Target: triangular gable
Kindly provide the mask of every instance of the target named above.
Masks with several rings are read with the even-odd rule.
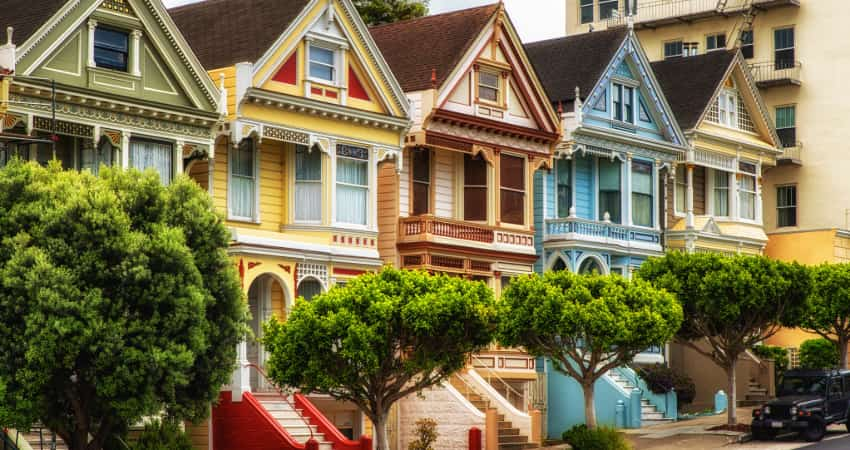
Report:
[[[678,146],[686,145],[686,140],[654,75],[647,57],[642,47],[633,32],[628,32],[621,45],[599,79],[590,94],[580,93],[585,99],[581,110],[584,115],[592,116],[600,111],[602,106],[606,107],[610,101],[608,94],[608,87],[615,77],[624,77],[633,79],[639,83],[641,95],[639,99],[647,109],[653,124],[668,142]]]
[[[402,91],[372,39],[366,27],[350,0],[312,0],[255,64],[253,74],[255,86],[269,87],[271,82],[279,82],[283,79],[291,80],[293,66],[304,65],[305,38],[313,34],[347,48],[345,64],[338,75],[346,78],[347,95],[352,99],[378,103],[380,111],[399,117],[408,116],[408,106]],[[295,68],[296,73],[303,72],[306,68]]]
[[[120,95],[184,107],[193,107],[212,112],[218,110],[219,92],[172,21],[160,0],[77,0],[68,2],[17,48],[17,71],[26,76],[45,76],[67,85],[77,86],[114,95]],[[139,31],[138,74],[109,73],[98,69],[102,82],[88,75],[88,54],[89,26],[98,24],[124,30],[131,36],[133,31]]]
[[[441,107],[462,97],[470,96],[470,102],[474,96],[475,85],[474,74],[476,65],[490,63],[495,68],[503,66],[510,71],[506,93],[508,98],[508,113],[519,118],[528,118],[529,126],[554,133],[560,132],[560,123],[538,78],[526,54],[519,37],[503,6],[500,3],[500,10],[483,29],[457,65],[438,88],[437,103]],[[517,100],[512,104],[511,99]]]
[[[739,50],[721,81],[717,86],[707,106],[699,119],[695,128],[699,128],[704,122],[717,113],[717,100],[721,93],[728,88],[733,88],[738,94],[740,104],[744,106],[743,113],[744,121],[749,120],[757,133],[766,143],[774,147],[780,146],[780,141],[777,134],[769,111],[746,64]]]
[[[713,218],[709,218],[703,227],[702,232],[704,232],[719,235],[723,234],[721,230]]]

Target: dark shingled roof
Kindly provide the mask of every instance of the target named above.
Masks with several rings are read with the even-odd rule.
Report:
[[[24,42],[65,4],[68,0],[2,0],[0,8],[0,44],[5,44],[7,40],[6,33],[6,27],[10,26],[14,27],[13,41],[16,45],[20,45]]]
[[[680,58],[673,58],[652,63],[652,68],[675,117],[683,131],[694,128],[711,100],[719,85],[724,81],[724,77],[730,65],[734,61],[736,53],[732,51],[715,51],[703,55]]]
[[[575,89],[577,85],[580,89],[582,98],[587,96],[601,77],[605,69],[626,37],[628,32],[625,28],[612,29],[525,44],[525,50],[537,73],[552,103],[571,102],[575,99]]]
[[[202,2],[170,9],[169,13],[203,65],[208,70],[231,66],[240,62],[256,62],[272,45],[290,25],[310,0],[207,0]]]
[[[407,92],[430,89],[432,70],[436,69],[437,81],[438,86],[442,84],[464,55],[499,8],[498,4],[485,6],[418,18],[370,28],[372,36],[399,82],[403,90]]]

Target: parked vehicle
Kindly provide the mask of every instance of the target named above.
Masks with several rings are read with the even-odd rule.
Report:
[[[752,430],[754,439],[763,440],[771,439],[780,434],[797,431],[807,441],[820,441],[825,434],[827,426],[834,424],[845,424],[850,432],[850,424],[847,419],[850,414],[850,370],[819,370],[796,369],[787,371],[777,384],[777,398],[769,402],[761,408],[753,411]]]

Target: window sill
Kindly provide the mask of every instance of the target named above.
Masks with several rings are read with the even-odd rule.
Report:
[[[96,67],[88,67],[88,71],[92,71],[95,73],[101,73],[105,75],[115,76],[128,79],[129,80],[139,81],[143,77],[134,75],[129,72],[129,67],[127,71],[124,71],[102,67],[94,66]]]
[[[233,222],[237,222],[249,224],[259,224],[262,222],[256,218],[247,217],[235,216],[228,214],[227,221]]]
[[[634,124],[617,120],[618,119],[612,119],[611,123],[614,128],[619,130],[632,132],[633,133],[637,133],[637,126]]]
[[[340,85],[336,83],[338,82],[316,78],[311,77],[307,77],[306,81],[310,82],[314,86],[333,89],[340,89],[343,87]]]

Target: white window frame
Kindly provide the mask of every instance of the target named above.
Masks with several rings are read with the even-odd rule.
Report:
[[[799,196],[797,192],[797,184],[784,184],[776,186],[777,192],[776,200],[777,218],[776,224],[777,228],[791,228],[799,226]],[[780,205],[780,199],[779,190],[788,188],[792,188],[794,192],[794,203],[791,205]],[[784,225],[780,224],[780,212],[787,209],[794,209],[794,225]]]
[[[526,155],[508,152],[502,152],[498,157],[507,156],[521,159],[523,163],[523,175],[524,185],[522,191],[516,189],[503,186],[501,178],[498,187],[498,207],[499,215],[498,219],[501,224],[508,227],[529,227],[528,212],[529,200],[528,159]],[[516,193],[523,193],[523,205],[522,209],[523,215],[523,223],[519,224],[502,221],[501,194],[503,190]],[[499,161],[499,169],[501,172],[501,158]]]
[[[729,89],[724,89],[718,96],[717,100],[718,110],[718,124],[735,129],[740,129],[738,109],[738,100],[739,102],[737,91]]]
[[[497,105],[502,105],[502,76],[498,73],[494,71],[485,69],[479,69],[477,76],[477,84],[478,100],[485,103]],[[481,97],[481,90],[482,86],[486,88],[495,90],[495,100],[486,99]],[[494,86],[483,83],[481,75],[486,74],[495,77],[496,81],[496,85]]]
[[[757,174],[759,166],[755,163],[745,161],[741,161],[736,175],[737,191],[737,216],[739,220],[750,222],[758,222],[760,209],[759,204],[759,195],[758,178]],[[745,204],[744,199],[746,195],[751,195],[753,200],[753,218],[748,218],[743,216],[742,212]],[[745,176],[751,178],[753,182],[753,186],[752,190],[747,190],[743,188],[743,180]],[[754,169],[754,173],[746,172],[740,169],[741,164],[753,165]]]
[[[611,118],[615,123],[626,124],[631,126],[635,126],[636,118],[636,103],[638,87],[635,84],[626,82],[620,80],[612,81],[611,88]],[[630,90],[631,93],[629,105],[631,112],[631,121],[626,120],[629,109],[626,107],[625,96],[627,90]],[[615,99],[617,92],[621,92],[619,108]],[[618,120],[617,116],[618,110],[621,116]]]
[[[252,138],[245,138],[252,140],[253,166],[253,171],[254,189],[253,200],[254,204],[253,209],[253,216],[239,216],[234,214],[232,206],[233,204],[233,158],[236,153],[232,148],[228,153],[227,170],[227,206],[228,220],[233,221],[256,223],[260,223],[259,199],[260,191],[259,162],[259,146],[256,139]]]
[[[298,181],[297,174],[297,144],[294,148],[292,162],[292,180],[293,186],[292,197],[292,221],[296,224],[320,224],[323,222],[324,210],[324,196],[324,190],[322,177],[324,162],[322,155],[322,151],[318,148],[311,148],[307,146],[309,153],[313,152],[317,152],[320,160],[320,176],[318,181],[314,180],[310,180]],[[298,219],[296,213],[298,205],[295,195],[296,187],[299,183],[312,184],[319,184],[321,194],[319,208],[320,212],[318,220],[308,220]]]
[[[683,42],[683,50],[682,57],[697,56],[699,53],[699,42]]]
[[[339,53],[340,49],[332,44],[310,41],[307,46],[307,71],[308,79],[312,81],[320,84],[336,86],[339,84],[340,74],[339,68],[340,64],[340,58]],[[329,66],[327,63],[319,61],[313,61],[312,56],[312,50],[314,47],[331,52],[333,55],[333,65]],[[331,69],[332,80],[328,80],[320,77],[312,76],[311,67],[314,62],[323,66],[332,68]]]
[[[673,207],[675,216],[684,216],[687,212],[687,169],[686,164],[678,164],[676,171],[676,176],[674,182],[674,189],[673,191],[674,203]],[[681,195],[681,199],[683,208],[678,210],[678,203]],[[680,196],[678,189],[680,185],[682,187],[683,191]]]
[[[736,173],[717,169],[712,169],[709,177],[707,173],[707,180],[710,184],[710,190],[711,194],[709,197],[711,204],[711,216],[727,218],[732,217],[732,210],[735,206],[732,201],[731,192],[732,190],[731,185]],[[726,214],[720,215],[717,209],[715,198],[717,191],[723,191],[726,195],[726,205],[727,209]],[[726,186],[717,186],[716,181],[716,172],[722,172],[726,174],[727,178],[727,182]]]
[[[334,223],[351,229],[366,230],[371,229],[373,222],[372,212],[374,207],[371,195],[373,189],[372,185],[375,175],[372,169],[373,153],[371,148],[362,144],[356,143],[338,142],[334,147],[333,162],[334,168],[332,176],[333,184],[333,211]],[[337,178],[337,164],[340,159],[348,159],[366,163],[367,170],[366,197],[366,216],[365,224],[343,222],[339,219],[338,208],[337,187],[341,185],[361,188],[365,185],[355,185],[338,181]],[[340,156],[337,152],[337,146],[344,145],[365,149],[367,153],[367,159],[351,158],[344,156]]]

